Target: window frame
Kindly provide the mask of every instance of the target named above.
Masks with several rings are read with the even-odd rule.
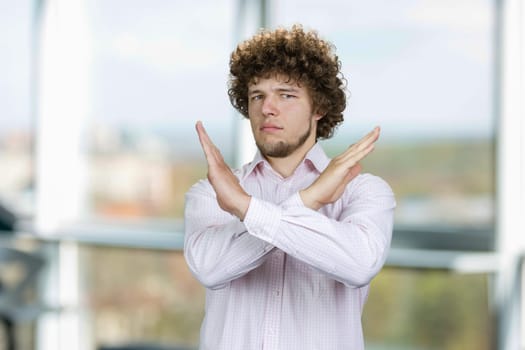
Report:
[[[525,124],[522,120],[525,73],[524,64],[520,58],[524,57],[525,17],[525,0],[495,0],[496,30],[494,34],[496,62],[494,82],[497,103],[494,112],[497,122],[496,139],[496,194],[497,198],[496,227],[479,230],[469,230],[462,228],[431,228],[395,227],[391,252],[386,265],[410,268],[447,269],[469,273],[485,272],[496,274],[495,293],[494,301],[497,307],[500,345],[505,349],[510,344],[521,344],[519,325],[508,327],[518,317],[511,311],[516,302],[511,288],[516,282],[517,261],[525,247],[525,242],[516,243],[517,233],[525,228],[522,221],[525,193],[525,142]],[[175,221],[161,228],[122,227],[118,224],[104,223],[83,223],[77,222],[66,225],[58,224],[76,217],[74,212],[60,212],[61,208],[45,208],[45,199],[54,194],[40,192],[44,199],[37,207],[36,220],[21,222],[18,236],[29,236],[55,247],[49,251],[50,266],[43,292],[55,302],[62,303],[78,302],[78,285],[68,287],[54,281],[67,278],[78,282],[78,260],[76,244],[89,243],[126,247],[183,250],[183,224]],[[54,174],[53,163],[42,159],[70,160],[78,164],[79,154],[60,154],[67,146],[61,148],[51,147],[45,142],[58,132],[77,136],[82,124],[80,120],[64,129],[62,124],[58,130],[55,121],[50,122],[54,128],[51,133],[39,141],[36,146],[39,191],[46,191],[42,186],[51,186],[47,179]],[[266,0],[239,0],[238,5],[238,20],[236,38],[240,39],[267,23],[270,5]],[[52,6],[56,9],[72,8],[61,0],[36,0],[35,4],[36,42],[42,45],[41,30],[51,25],[43,14]],[[47,97],[50,76],[41,74],[46,69],[42,46],[38,45],[39,51],[35,63],[36,79],[40,84],[33,91],[36,102]],[[57,339],[68,332],[51,332],[57,335],[56,339],[38,338],[38,348],[42,350],[54,349],[57,344],[71,348],[84,349],[74,337]],[[78,331],[84,320],[66,317],[61,321],[57,319],[44,319],[47,329],[55,330],[67,323]],[[250,130],[246,123],[238,122],[236,132],[244,146],[249,142],[252,150]],[[244,163],[251,156],[242,145],[236,157],[236,166]],[[47,120],[42,117],[42,110],[36,107],[34,112],[39,121],[36,125],[40,135]],[[66,181],[66,186],[74,193],[81,178]],[[64,299],[60,288],[69,288]],[[70,200],[80,200],[82,193]],[[70,18],[69,25],[76,25]],[[76,142],[71,136],[68,142]],[[521,294],[516,297],[521,303]]]

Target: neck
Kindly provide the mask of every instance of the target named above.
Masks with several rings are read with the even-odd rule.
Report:
[[[267,161],[268,161],[272,168],[284,178],[291,176],[299,165],[303,160],[308,152],[315,144],[315,138],[310,142],[306,142],[299,148],[287,157],[270,157],[266,156]]]

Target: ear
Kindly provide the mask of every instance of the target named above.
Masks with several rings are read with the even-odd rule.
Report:
[[[314,120],[318,121],[324,117],[324,115],[317,113],[313,115],[314,119]]]

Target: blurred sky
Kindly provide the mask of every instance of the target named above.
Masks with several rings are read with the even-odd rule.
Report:
[[[361,132],[379,124],[394,138],[463,137],[490,137],[493,131],[493,4],[487,0],[399,0],[339,1],[283,0],[272,2],[270,14],[272,26],[302,23],[308,28],[313,28],[336,45],[351,94],[346,115],[347,121],[339,132],[343,134],[353,131]],[[109,1],[87,2],[86,12],[93,45],[92,121],[109,125],[177,131],[186,130],[198,119],[204,119],[212,129],[230,128],[233,114],[226,95],[227,66],[230,53],[234,46],[235,4],[234,0],[212,1],[164,1],[115,0]],[[30,126],[30,37],[32,1],[22,0],[15,2],[0,0],[0,109],[0,130]]]

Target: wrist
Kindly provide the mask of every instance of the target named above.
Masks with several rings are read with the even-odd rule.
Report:
[[[245,217],[249,207],[251,199],[251,196],[247,195],[248,194],[244,194],[239,198],[238,203],[235,207],[235,208],[231,213],[236,216],[242,221],[243,221]]]
[[[314,210],[318,210],[321,207],[318,202],[315,198],[311,191],[310,187],[299,191],[299,193],[300,197],[304,205],[309,208]]]

